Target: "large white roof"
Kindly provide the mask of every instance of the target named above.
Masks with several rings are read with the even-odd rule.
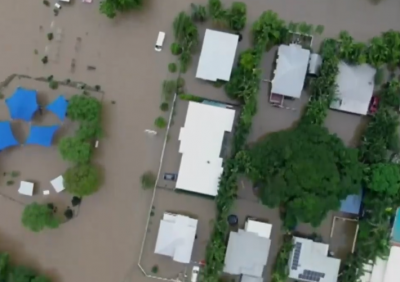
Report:
[[[258,234],[258,236],[263,237],[269,239],[271,234],[272,229],[272,225],[270,224],[254,220],[250,220],[250,219],[246,221],[245,226],[245,231],[250,232],[252,232]]]
[[[206,29],[204,40],[200,57],[196,74],[196,77],[202,79],[212,81],[223,80],[229,82],[234,61],[239,38],[238,35],[229,33]]]
[[[174,261],[185,263],[190,263],[197,227],[197,220],[186,216],[164,213],[163,219],[161,220],[155,248],[155,253],[172,257]]]
[[[184,127],[181,128],[179,136],[180,144],[179,151],[182,155],[178,176],[176,184],[176,188],[207,195],[216,196],[218,191],[219,179],[223,171],[222,160],[220,153],[225,132],[230,132],[233,126],[235,114],[235,110],[221,107],[193,102],[189,102],[189,104]]]
[[[376,70],[369,65],[365,64],[356,66],[349,65],[344,62],[339,62],[339,72],[336,81],[338,88],[337,98],[332,102],[331,107],[333,109],[363,115],[367,115],[369,106],[373,94],[374,84],[374,79]]]
[[[271,93],[277,94],[289,97],[299,98],[301,95],[308,67],[310,56],[310,51],[301,47],[300,45],[294,44],[288,45],[280,45],[278,51],[277,66],[274,72],[274,77],[272,81],[272,86]]]
[[[291,254],[289,261],[289,277],[295,280],[311,282],[316,280],[311,279],[319,278],[319,282],[337,282],[338,274],[339,274],[340,260],[335,258],[329,257],[328,256],[329,245],[317,242],[304,238],[294,237],[294,242],[295,246]]]

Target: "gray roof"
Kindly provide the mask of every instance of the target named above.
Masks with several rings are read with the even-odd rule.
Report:
[[[329,246],[326,244],[315,242],[311,240],[297,237],[294,237],[294,247],[289,260],[289,277],[296,280],[314,282],[337,282],[340,264],[340,259],[328,257],[328,252]]]
[[[230,234],[229,241],[225,257],[225,263],[224,272],[234,275],[238,275],[242,274],[257,277],[262,277],[264,268],[267,262],[271,241],[264,237],[260,237],[257,233],[247,232],[241,229],[237,232],[231,232]]]
[[[242,275],[240,282],[262,282],[265,280],[261,277],[257,277],[245,275]]]

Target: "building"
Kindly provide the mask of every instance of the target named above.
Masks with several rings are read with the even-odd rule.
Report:
[[[180,142],[179,151],[182,155],[178,176],[175,188],[211,196],[216,196],[218,192],[219,179],[223,171],[223,160],[220,155],[225,133],[232,131],[235,115],[235,110],[211,105],[193,102],[189,102],[188,109],[184,126],[180,130],[179,138]]]
[[[375,264],[372,263],[372,261],[368,264],[364,264],[363,269],[363,273],[364,273],[360,279],[360,282],[399,282],[400,272],[399,264],[400,258],[400,247],[396,246],[392,246],[390,252],[388,259],[386,260],[379,258],[376,259]]]
[[[207,29],[206,30],[204,40],[196,74],[196,77],[202,79],[212,81],[222,80],[225,81],[229,81],[230,79],[232,69],[235,58],[236,51],[239,39],[239,35]]]
[[[240,229],[236,232],[232,231],[230,233],[228,245],[225,257],[225,263],[224,272],[233,275],[241,275],[241,282],[262,282],[264,269],[267,263],[271,243],[270,236],[272,228],[271,224],[260,222],[253,220],[247,220],[244,230]]]
[[[288,45],[280,45],[278,51],[277,64],[272,82],[271,94],[279,95],[285,97],[300,98],[302,92],[310,58],[310,51],[301,47],[300,45],[294,44]]]
[[[328,257],[328,253],[329,245],[321,243],[315,242],[309,239],[294,237],[294,247],[289,260],[289,277],[296,280],[311,282],[337,282],[338,274],[339,274],[340,260],[332,257]]]
[[[160,223],[155,249],[155,253],[171,257],[175,261],[182,263],[190,263],[197,227],[198,220],[185,216],[176,214],[164,213],[163,217]]]
[[[338,86],[337,97],[331,104],[331,108],[342,111],[362,115],[366,115],[369,109],[369,105],[373,94],[374,86],[374,81],[376,70],[367,64],[357,65],[355,66],[349,65],[344,62],[340,62],[338,67],[339,71],[336,81]]]

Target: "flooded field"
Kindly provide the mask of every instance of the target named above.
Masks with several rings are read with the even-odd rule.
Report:
[[[51,75],[61,80],[69,79],[101,86],[105,93],[103,101],[104,109],[103,117],[106,136],[99,147],[95,160],[104,173],[103,187],[98,193],[84,200],[79,217],[58,229],[37,234],[30,233],[21,226],[20,217],[23,206],[0,197],[2,219],[0,223],[0,249],[9,252],[14,260],[28,265],[49,274],[56,282],[82,281],[115,282],[140,282],[146,279],[136,266],[145,226],[148,208],[153,192],[141,190],[139,181],[140,175],[146,170],[157,171],[163,140],[163,130],[151,138],[144,133],[144,129],[154,129],[154,119],[161,114],[159,109],[161,90],[161,82],[169,77],[167,65],[174,60],[168,49],[173,40],[171,24],[175,15],[182,10],[188,10],[190,2],[180,0],[145,0],[146,5],[141,11],[129,13],[111,21],[98,13],[98,1],[88,4],[76,1],[62,9],[56,18],[51,9],[43,5],[41,1],[2,0],[0,12],[0,63],[0,81],[14,73],[24,74],[36,77],[46,77]],[[325,36],[335,36],[342,30],[348,30],[356,39],[366,40],[390,28],[397,29],[400,23],[400,2],[393,0],[386,0],[375,6],[364,0],[345,1],[277,0],[256,0],[248,2],[248,21],[247,34],[252,22],[265,10],[272,9],[286,20],[325,25]],[[0,153],[0,169],[25,171],[24,167],[33,167],[48,178],[66,167],[52,148],[45,152],[34,151],[29,159],[27,149]],[[227,98],[220,95],[222,91],[195,79],[194,75],[198,60],[195,56],[191,68],[185,76],[189,93],[218,100]],[[297,116],[295,111],[289,119],[281,112],[260,108],[260,121],[268,119],[274,128],[264,128],[261,133],[253,132],[251,139],[255,140],[267,132],[290,126]],[[167,33],[163,53],[154,52],[154,43],[160,30]],[[347,122],[341,122],[333,131],[347,133],[351,140],[356,122],[349,128]],[[239,44],[239,50],[245,49],[251,36],[245,35],[243,42]],[[266,211],[266,217],[275,222],[273,213]],[[50,42],[47,38],[47,33],[53,33],[55,38]],[[48,56],[48,64],[42,64],[43,56]],[[24,172],[21,177],[34,177]],[[10,188],[1,183],[1,190]],[[234,1],[230,0],[225,2],[227,6]]]

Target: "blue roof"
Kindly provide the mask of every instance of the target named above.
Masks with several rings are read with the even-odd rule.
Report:
[[[29,122],[33,117],[34,113],[38,110],[39,106],[37,102],[37,92],[34,90],[30,90],[18,87],[14,93],[11,97],[6,99],[6,104],[9,110],[10,115],[12,119],[20,119]]]
[[[55,133],[58,129],[60,125],[44,126],[38,126],[32,125],[30,129],[30,133],[27,140],[26,140],[25,144],[29,145],[30,144],[39,145],[49,147],[52,145],[52,140]]]
[[[11,123],[8,121],[1,121],[0,124],[0,151],[12,146],[18,145],[19,144],[17,140],[15,138],[12,131],[11,127]]]
[[[46,109],[52,112],[62,121],[64,120],[66,115],[68,106],[68,102],[65,98],[65,97],[61,95],[50,104],[46,107]]]
[[[360,211],[362,200],[362,191],[361,193],[357,195],[358,194],[352,195],[348,195],[346,199],[345,200],[341,200],[341,204],[340,211],[343,212],[357,215],[361,212]]]

